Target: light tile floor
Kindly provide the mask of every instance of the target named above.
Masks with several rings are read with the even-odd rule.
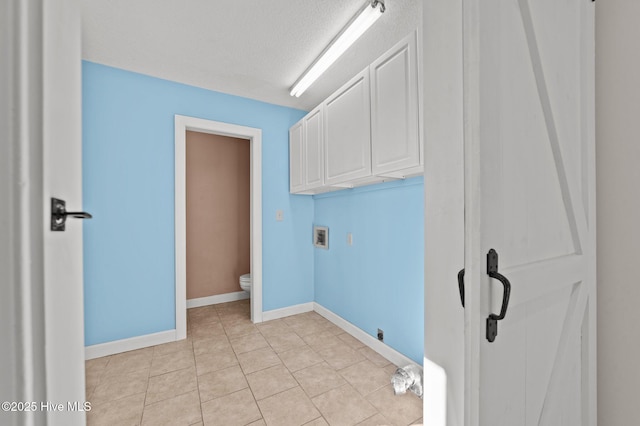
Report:
[[[88,414],[88,426],[171,425],[261,425],[276,426],[299,425],[406,425],[422,423],[422,401],[411,393],[395,397],[389,379],[397,367],[313,311],[255,325],[250,322],[248,300],[188,310],[188,336],[185,340],[86,361],[87,400],[92,402],[92,409]]]

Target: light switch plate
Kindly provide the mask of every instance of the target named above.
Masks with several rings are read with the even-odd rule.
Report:
[[[351,232],[347,233],[347,244],[350,246],[354,245],[353,244],[353,236]]]
[[[283,221],[284,219],[284,217],[283,210],[277,210],[276,213],[276,220],[279,221]]]

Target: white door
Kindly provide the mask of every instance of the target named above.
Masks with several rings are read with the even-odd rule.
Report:
[[[82,411],[85,399],[84,378],[84,349],[82,219],[68,218],[64,232],[50,231],[50,197],[66,200],[67,211],[82,211],[81,64],[81,26],[79,1],[73,0],[43,1],[43,124],[44,232],[44,269],[46,393],[47,401],[64,404],[63,412],[47,412],[48,425],[85,425],[85,415]]]
[[[594,3],[590,0],[464,0],[465,158],[465,207],[466,331],[465,426],[596,425],[595,347],[596,294],[595,269],[594,89]],[[495,337],[487,336],[491,315],[500,313],[505,287],[498,279],[488,277],[487,254],[493,248],[498,255],[497,271],[510,281],[510,296],[504,319],[498,320]]]
[[[68,212],[82,208],[81,163],[81,79],[80,10],[78,0],[5,0],[0,7],[0,48],[3,60],[0,65],[0,104],[3,139],[1,144],[0,194],[5,202],[0,229],[2,300],[2,348],[0,352],[2,401],[15,401],[18,405],[7,411],[0,411],[0,425],[40,424],[55,425],[85,425],[85,415],[82,254],[82,223],[76,219],[69,219],[65,232],[51,232],[51,196],[67,200]]]
[[[304,118],[291,127],[289,131],[289,136],[290,186],[290,192],[295,193],[304,189],[305,184],[304,153]]]
[[[368,68],[352,79],[327,99],[324,103],[324,154],[325,182],[329,185],[341,183],[371,175],[370,104],[369,73]]]
[[[323,152],[323,108],[321,104],[314,110],[309,113],[304,119],[305,123],[304,130],[304,153],[305,157],[304,166],[306,170],[305,189],[320,188],[324,183]]]
[[[417,32],[414,31],[370,65],[371,101],[371,121],[372,171],[374,175],[387,173],[418,166],[420,162],[420,142],[418,122],[419,107],[418,78]]]

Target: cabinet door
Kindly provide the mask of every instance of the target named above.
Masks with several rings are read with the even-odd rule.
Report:
[[[304,143],[306,174],[305,185],[305,189],[313,189],[323,186],[324,182],[323,155],[323,122],[322,105],[309,113],[304,119]]]
[[[327,185],[343,183],[354,179],[371,176],[370,116],[369,73],[368,69],[355,77],[325,101],[324,120],[325,137],[324,152],[325,181]]]
[[[372,165],[374,175],[413,167],[420,165],[420,142],[418,120],[418,107],[419,103],[417,78],[418,70],[416,40],[416,31],[400,42],[370,66],[371,80]]]
[[[289,145],[290,167],[290,192],[293,193],[300,191],[304,189],[304,170],[303,166],[304,160],[303,129],[303,119],[290,128],[289,133]]]

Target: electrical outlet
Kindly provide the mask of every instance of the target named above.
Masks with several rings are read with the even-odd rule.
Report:
[[[384,331],[380,329],[378,329],[377,332],[377,337],[379,341],[383,342],[384,340]]]
[[[353,245],[353,237],[351,232],[350,231],[347,235],[347,243],[350,247],[351,246]]]

